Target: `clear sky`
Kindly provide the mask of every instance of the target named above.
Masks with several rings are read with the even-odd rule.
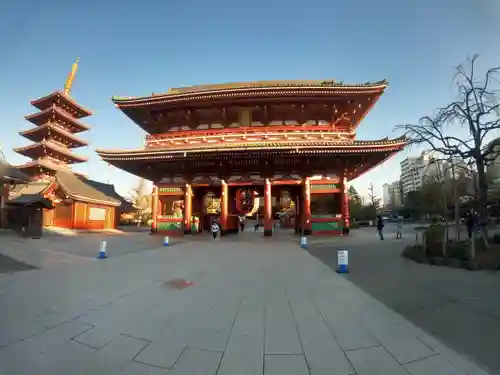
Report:
[[[388,78],[390,87],[358,129],[358,139],[375,139],[394,136],[393,125],[414,121],[448,102],[453,94],[453,67],[475,53],[482,55],[481,64],[486,67],[500,65],[500,55],[498,37],[500,29],[500,2],[496,0],[373,0],[344,1],[322,0],[268,0],[264,1],[190,0],[96,1],[27,0],[1,3],[0,8],[0,103],[1,145],[10,163],[19,164],[28,160],[12,152],[11,148],[29,144],[18,133],[31,125],[23,119],[25,115],[35,112],[28,102],[62,88],[76,56],[82,57],[71,95],[95,114],[86,120],[93,130],[81,134],[90,144],[89,148],[76,150],[89,157],[89,162],[75,168],[94,179],[113,182],[121,194],[128,194],[136,182],[135,177],[103,163],[95,153],[94,148],[137,148],[143,146],[144,132],[111,104],[110,96],[141,96],[185,85],[266,79],[337,79],[351,84]],[[372,181],[380,195],[382,184],[399,178],[399,162],[403,157],[419,151],[414,149],[402,153],[354,181],[354,186],[364,195]]]

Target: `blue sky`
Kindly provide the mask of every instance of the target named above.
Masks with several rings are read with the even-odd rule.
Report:
[[[255,0],[247,2],[229,1],[175,0],[130,2],[110,0],[103,2],[91,0],[77,2],[25,0],[0,5],[0,43],[3,47],[0,62],[0,101],[1,145],[10,163],[19,164],[28,160],[10,150],[29,143],[17,133],[30,127],[23,116],[35,112],[28,102],[63,87],[67,75],[75,58],[81,56],[80,68],[73,87],[73,98],[94,112],[86,121],[93,129],[82,135],[91,146],[77,151],[89,157],[89,162],[75,168],[94,179],[115,183],[120,194],[128,194],[136,182],[135,177],[103,163],[95,153],[94,148],[136,148],[142,146],[145,133],[110,103],[111,95],[138,96],[167,91],[169,87],[198,84],[265,79],[334,79],[352,83],[389,79],[389,89],[358,128],[358,139],[373,139],[397,136],[393,132],[394,125],[414,121],[448,102],[453,94],[453,67],[475,53],[481,54],[481,65],[485,67],[500,65],[498,38],[500,27],[500,3],[496,0],[369,0],[347,1],[319,0]],[[399,179],[399,161],[407,155],[419,151],[414,149],[400,154],[376,169],[355,180],[354,185],[362,194],[366,194],[369,183],[373,181],[380,195],[383,182]]]

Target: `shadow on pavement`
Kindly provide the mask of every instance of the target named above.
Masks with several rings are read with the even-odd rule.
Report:
[[[384,241],[368,240],[364,243],[355,243],[345,246],[349,251],[349,259],[350,273],[342,275],[370,295],[421,328],[442,341],[455,351],[465,354],[486,367],[493,373],[500,374],[500,357],[497,352],[500,347],[500,298],[498,292],[500,281],[500,273],[474,272],[458,269],[417,264],[400,256],[408,237],[405,241],[396,240],[391,233]],[[337,248],[332,245],[319,244],[310,248],[310,253],[334,270],[337,266]]]
[[[30,265],[23,262],[18,261],[12,258],[2,254],[0,254],[0,273],[10,273],[29,270],[36,269],[36,267]]]

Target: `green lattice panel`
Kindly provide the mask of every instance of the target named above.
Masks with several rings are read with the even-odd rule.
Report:
[[[157,230],[160,231],[177,231],[175,230],[181,231],[182,229],[182,223],[180,222],[177,223],[173,222],[158,222],[157,225]]]
[[[342,230],[342,226],[340,222],[338,221],[334,221],[330,222],[312,222],[312,230],[314,234],[314,231],[337,231]]]

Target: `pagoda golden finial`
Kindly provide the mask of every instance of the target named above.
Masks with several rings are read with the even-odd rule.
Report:
[[[73,63],[71,72],[70,73],[68,76],[68,77],[64,86],[64,93],[69,95],[69,94],[71,90],[76,73],[78,69],[78,64],[80,59],[81,58],[77,57],[76,61]]]

